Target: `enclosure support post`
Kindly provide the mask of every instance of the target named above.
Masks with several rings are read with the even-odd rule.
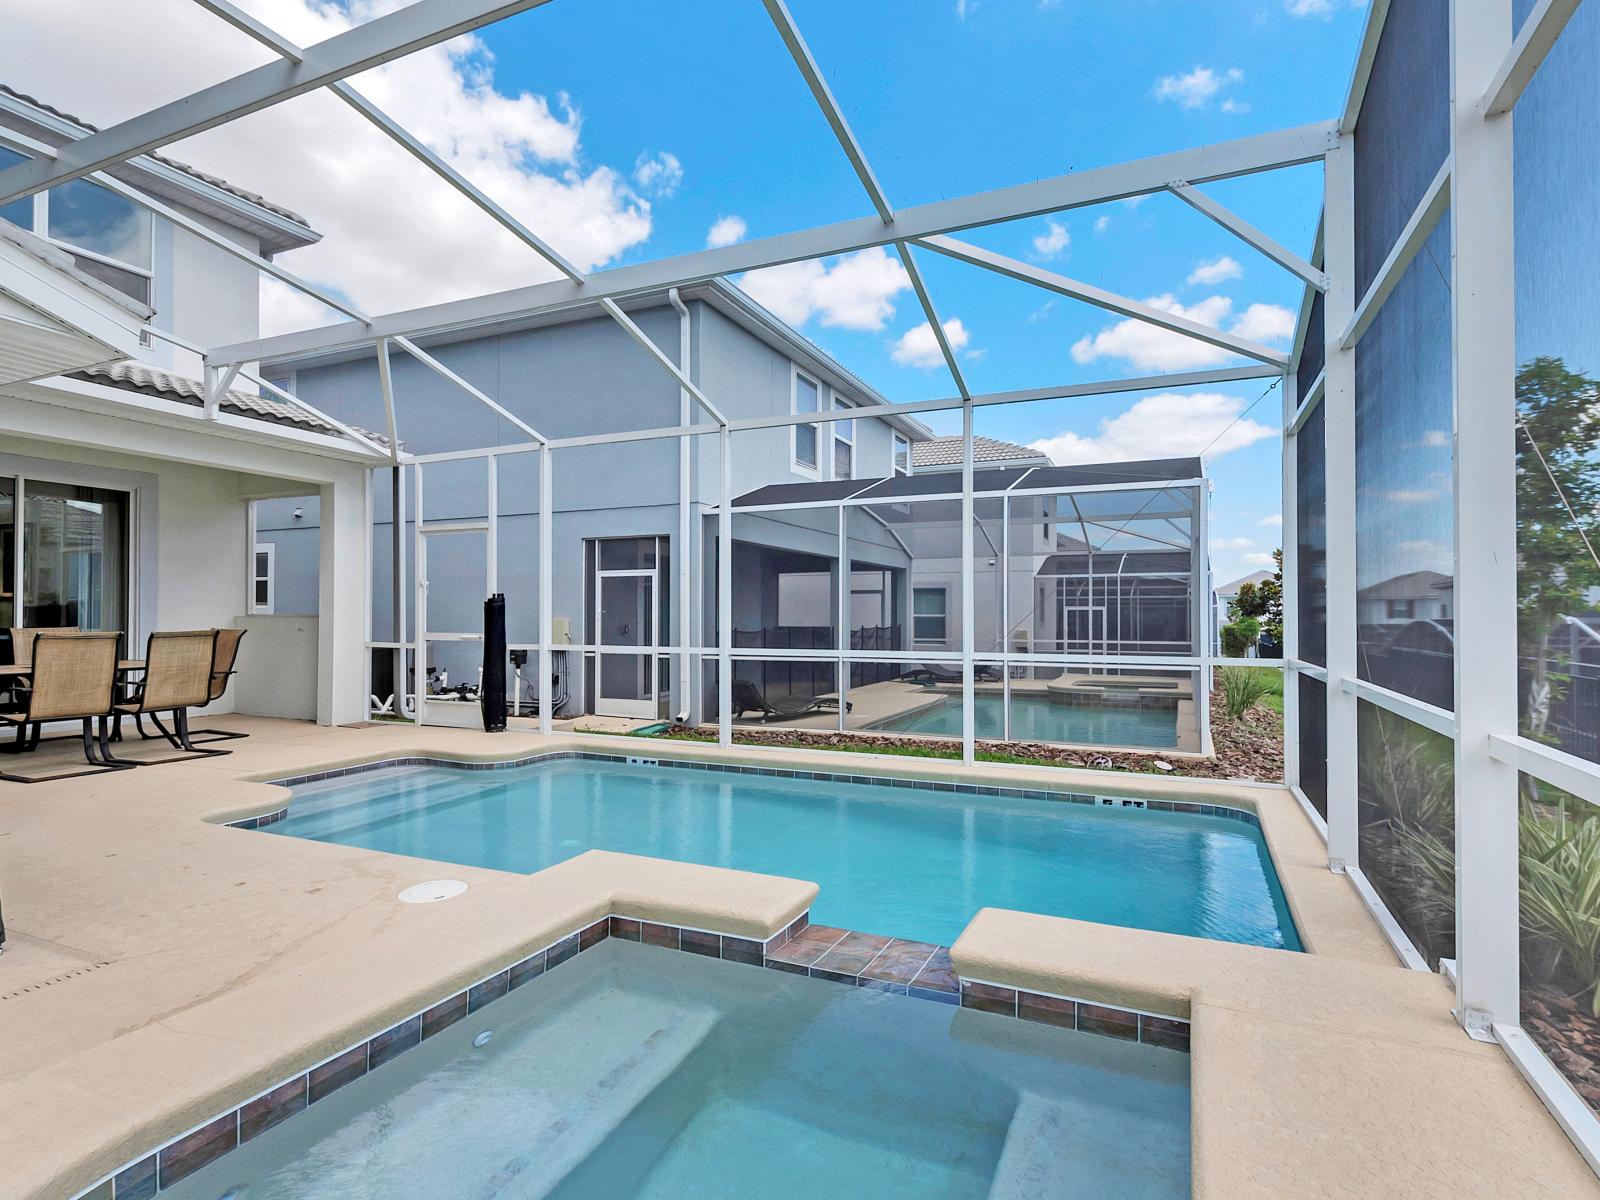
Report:
[[[1354,219],[1354,135],[1345,134],[1325,158],[1324,265],[1331,283],[1325,299],[1325,382],[1323,399],[1325,423],[1327,628],[1327,820],[1329,866],[1338,873],[1359,865],[1357,697],[1342,684],[1357,677],[1356,542],[1355,346],[1344,348],[1340,334],[1353,315],[1355,302]]]
[[[1215,607],[1211,598],[1209,558],[1210,480],[1202,470],[1202,480],[1197,490],[1197,530],[1193,543],[1191,576],[1195,593],[1193,611],[1197,637],[1194,644],[1199,662],[1195,677],[1194,708],[1197,732],[1201,753],[1208,753],[1212,750],[1210,714],[1212,629]]]
[[[539,668],[538,691],[539,713],[539,732],[546,736],[552,732],[554,715],[553,658],[553,453],[546,442],[539,450],[538,577],[539,632],[537,643]]]
[[[1003,654],[1009,655],[1011,643],[1010,596],[1010,496],[1006,495],[1001,498],[1002,520],[1001,530],[1000,621],[1000,649]],[[1011,670],[1009,658],[1005,658],[1002,667],[1003,682],[1002,689],[1002,738],[1006,741],[1011,741]],[[1046,505],[1050,502],[1048,498],[1041,498],[1042,503]]]
[[[970,401],[963,404],[963,436],[961,520],[962,573],[961,583],[962,713],[963,762],[971,765],[975,760],[975,703],[974,648],[975,638],[974,529],[973,475],[974,471],[973,423],[974,408]]]
[[[850,601],[851,595],[850,556],[847,532],[847,508],[841,505],[837,509],[838,559],[838,573],[836,589],[837,624],[836,645],[838,649],[847,653],[851,648],[849,644]],[[837,728],[842,732],[846,726],[850,663],[842,654],[836,661],[838,708]]]
[[[719,495],[717,564],[718,576],[717,599],[718,610],[717,629],[718,671],[718,744],[725,747],[732,745],[732,718],[731,714],[732,670],[731,650],[732,632],[731,432],[725,423],[718,433],[720,490]]]
[[[1492,1040],[1490,1025],[1520,1020],[1519,927],[1518,776],[1516,768],[1490,754],[1491,737],[1514,737],[1518,726],[1517,670],[1516,355],[1512,284],[1514,278],[1512,117],[1485,115],[1481,101],[1511,46],[1511,0],[1453,0],[1451,21],[1452,101],[1452,226],[1455,417],[1455,747],[1457,1018],[1475,1039]]]
[[[1282,589],[1281,594],[1282,631],[1279,655],[1284,660],[1283,679],[1284,778],[1287,785],[1300,786],[1299,751],[1298,678],[1292,664],[1298,656],[1297,559],[1298,525],[1297,434],[1291,427],[1299,402],[1297,376],[1290,374],[1285,377],[1283,391],[1282,490],[1280,536]]]

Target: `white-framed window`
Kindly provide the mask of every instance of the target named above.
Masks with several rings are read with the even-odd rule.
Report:
[[[833,421],[833,479],[853,479],[854,419]],[[835,395],[833,405],[834,410],[845,410],[854,406]]]
[[[0,207],[0,216],[64,248],[83,272],[146,304],[151,298],[153,253],[153,218],[149,210],[124,197],[86,179],[77,179]],[[28,160],[26,156],[0,145],[0,169]]]
[[[251,600],[250,610],[254,614],[270,614],[274,613],[275,597],[275,543],[258,543],[254,546]]]
[[[914,587],[913,592],[912,630],[914,645],[942,645],[947,644],[948,593],[945,587]]]
[[[819,430],[816,424],[797,424],[791,427],[792,457],[795,467],[805,473],[816,474],[819,469]],[[795,369],[792,376],[792,411],[796,414],[821,412],[821,385]]]
[[[911,475],[911,444],[909,438],[899,433],[893,433],[893,460],[892,467],[894,475]]]

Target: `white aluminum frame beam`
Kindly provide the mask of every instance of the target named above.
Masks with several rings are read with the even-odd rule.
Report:
[[[381,394],[385,410],[387,434],[390,445],[390,460],[397,465],[400,460],[397,411],[394,396],[392,373],[387,340],[379,339],[375,344]],[[400,518],[396,518],[397,526]]]
[[[1527,17],[1513,44],[1509,48],[1502,64],[1485,91],[1483,106],[1484,117],[1496,117],[1511,111],[1577,9],[1580,0],[1540,0]]]
[[[729,423],[723,414],[688,377],[672,359],[666,355],[611,298],[604,298],[599,302],[602,309],[665,370],[700,404],[718,425],[724,427]]]
[[[420,362],[476,399],[516,427],[533,438],[535,443],[542,446],[547,440],[541,433],[476,387],[441,363],[405,337],[397,336],[392,339],[394,343]]]
[[[889,225],[875,215],[589,274],[583,283],[561,280],[377,316],[369,329],[346,324],[213,347],[214,362],[268,360],[353,348],[380,336],[421,335],[582,306],[605,297],[622,298],[794,261],[813,259],[1164,190],[1174,178],[1199,184],[1321,160],[1333,142],[1334,122],[1321,122],[901,209]]]
[[[973,397],[956,358],[955,351],[942,324],[909,245],[900,241],[896,246],[908,276],[952,379],[964,402],[970,402]]]
[[[944,236],[918,238],[918,244],[947,256],[1081,301],[1124,317],[1136,319],[1239,355],[1286,370],[1289,364],[1287,355],[1261,344],[1118,295],[1087,283],[1071,279],[995,252]]]
[[[345,436],[387,461],[391,459],[391,451],[381,446],[352,427],[269,381],[247,372],[239,371],[240,377],[275,396],[283,402],[300,409],[325,422]]]
[[[1357,344],[1430,236],[1452,203],[1452,161],[1447,157],[1413,212],[1340,335],[1340,347],[1349,348]]]
[[[327,85],[329,90],[484,212],[570,279],[581,280],[583,275],[562,256],[425,145],[342,79]],[[305,59],[303,49],[243,12],[227,0],[193,0],[215,15],[290,61],[301,62]]]
[[[26,196],[215,127],[549,2],[545,0],[414,0],[409,5],[370,20],[305,49],[300,62],[281,58],[195,92],[73,142],[52,162],[37,160],[0,171],[0,203]]]
[[[1318,291],[1326,292],[1328,285],[1327,274],[1192,185],[1184,182],[1175,182],[1168,188],[1173,195],[1305,281]]]

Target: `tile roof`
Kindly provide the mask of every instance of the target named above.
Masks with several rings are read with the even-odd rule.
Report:
[[[106,383],[124,390],[201,407],[204,402],[204,392],[201,384],[197,381],[133,361],[123,361],[86,368],[67,377],[95,383]],[[220,405],[222,409],[236,415],[338,437],[344,435],[331,424],[307,410],[295,407],[266,396],[230,389]],[[351,426],[364,436],[379,443],[386,443],[384,436]]]
[[[146,152],[147,157],[177,170],[306,228],[311,228],[306,218],[290,209],[273,203],[260,195],[202,171],[186,163],[152,152]],[[40,110],[79,127],[87,133],[100,132],[98,127],[82,119],[0,83],[0,91]]]
[[[1013,443],[981,436],[974,436],[974,462],[982,463],[1026,461],[1046,466],[1049,462],[1047,456],[1035,449]],[[950,435],[914,442],[912,446],[912,459],[914,467],[949,465],[960,465],[963,459],[962,438],[958,435]]]

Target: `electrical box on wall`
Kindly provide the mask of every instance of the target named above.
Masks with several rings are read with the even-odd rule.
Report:
[[[571,623],[569,618],[561,617],[553,617],[551,623],[550,638],[551,644],[571,644]]]

